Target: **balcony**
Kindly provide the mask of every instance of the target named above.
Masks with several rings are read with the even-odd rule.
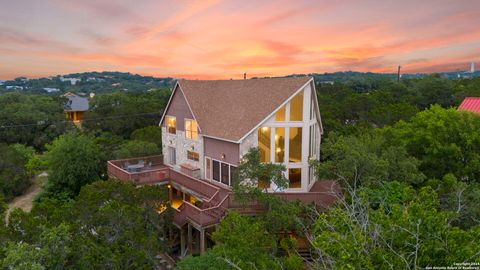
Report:
[[[174,187],[179,188],[184,192],[192,194],[200,199],[202,203],[198,206],[184,200],[180,202],[174,217],[174,223],[180,228],[189,222],[198,228],[205,228],[219,223],[228,208],[234,209],[245,214],[256,215],[261,214],[264,210],[258,202],[251,202],[247,205],[241,205],[234,200],[229,189],[206,180],[201,180],[196,178],[191,175],[175,170],[169,166],[163,163],[163,156],[150,156],[136,158],[108,161],[108,172],[109,176],[117,178],[121,181],[132,182],[139,185],[161,183],[169,183]],[[313,204],[319,208],[326,208],[342,197],[341,189],[337,182],[333,181],[325,180],[323,181],[318,181],[314,184],[309,192],[285,192],[273,193],[273,195],[287,201],[300,201],[306,204]]]

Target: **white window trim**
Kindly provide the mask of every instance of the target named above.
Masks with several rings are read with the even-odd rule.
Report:
[[[199,137],[199,133],[198,122],[196,120],[187,118],[184,118],[184,135],[185,139],[191,141],[196,141],[194,142],[198,141]],[[187,137],[187,132],[186,125],[187,127],[186,122],[189,121],[194,121],[196,123],[197,129],[196,134],[197,132],[197,138],[195,139]]]
[[[238,169],[238,166],[236,166],[230,163],[220,160],[208,157],[205,157],[205,159],[211,159],[212,163],[211,164],[211,171],[212,169],[211,177],[212,175],[211,181],[213,181],[216,183],[217,183],[221,184],[225,186],[231,187],[232,184],[231,171],[230,167],[234,167]],[[222,168],[221,163],[227,164],[228,165],[229,177],[228,175],[229,184],[227,185],[223,183],[222,183],[221,178],[222,180]],[[219,171],[220,181],[213,179],[213,161],[216,161],[220,163],[219,167]]]

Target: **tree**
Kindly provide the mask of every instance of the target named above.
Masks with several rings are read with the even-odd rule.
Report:
[[[34,155],[34,151],[32,148],[21,145],[10,145],[0,144],[0,193],[3,193],[7,199],[11,199],[13,196],[17,196],[23,193],[31,184],[31,179],[33,176],[33,170],[27,166]]]
[[[318,259],[315,264],[320,269],[422,269],[428,266],[451,266],[455,263],[465,261],[475,261],[480,254],[480,249],[474,240],[480,233],[480,225],[467,231],[452,227],[449,222],[452,214],[448,212],[442,212],[438,210],[438,201],[435,192],[429,188],[422,188],[412,196],[412,189],[406,183],[386,182],[385,185],[391,194],[390,199],[377,201],[381,197],[374,193],[386,191],[378,188],[363,188],[359,190],[349,189],[345,201],[340,201],[331,211],[319,214],[316,222],[313,228],[311,237],[319,255]]]
[[[131,135],[131,139],[154,143],[159,147],[162,147],[162,139],[161,130],[159,126],[146,126],[148,127],[141,128],[134,131]]]
[[[459,112],[454,109],[444,109],[437,105],[433,105],[428,109],[419,113],[408,122],[400,122],[392,128],[386,130],[386,135],[390,136],[391,144],[396,145],[404,145],[408,153],[416,158],[421,162],[419,167],[422,172],[430,178],[442,179],[444,175],[451,173],[460,180],[465,182],[478,181],[480,178],[480,117],[471,113],[463,112]]]
[[[359,135],[342,136],[330,135],[322,146],[322,153],[323,161],[312,163],[316,168],[320,178],[327,179],[338,179],[341,183],[352,185],[356,187],[363,185],[377,185],[384,181],[390,181],[394,180],[407,182],[418,185],[424,181],[425,177],[417,168],[419,161],[414,158],[409,156],[406,151],[402,146],[390,146],[379,132],[367,132]]]
[[[47,146],[48,152],[46,153],[49,169],[49,177],[44,196],[60,198],[71,198],[79,193],[82,186],[95,181],[99,179],[104,171],[104,161],[98,147],[90,137],[76,133],[69,133],[58,138],[50,145]]]
[[[153,269],[159,267],[159,262],[156,258],[157,254],[164,251],[168,248],[167,241],[172,224],[172,211],[168,209],[158,214],[158,210],[165,204],[167,196],[165,188],[157,186],[149,186],[137,187],[130,183],[110,181],[100,181],[84,186],[75,200],[63,201],[47,198],[36,204],[30,213],[26,213],[19,209],[12,211],[8,227],[8,244],[3,257],[0,251],[0,262],[4,256],[3,267],[12,268],[17,265],[27,265],[26,267],[40,266],[44,269]],[[36,251],[33,257],[31,251]]]
[[[116,159],[121,159],[125,158],[138,157],[154,155],[158,155],[161,154],[161,150],[159,148],[155,143],[137,140],[130,140],[120,146],[118,150],[115,151],[114,155]]]

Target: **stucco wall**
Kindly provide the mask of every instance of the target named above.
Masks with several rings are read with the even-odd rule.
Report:
[[[224,161],[233,165],[238,165],[240,156],[239,151],[239,144],[234,143],[220,140],[212,139],[213,138],[204,137],[204,142],[205,156],[210,157],[217,160],[222,160],[222,154],[225,154],[225,158]]]

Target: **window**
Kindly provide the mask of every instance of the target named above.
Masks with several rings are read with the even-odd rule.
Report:
[[[169,145],[168,149],[169,163],[171,165],[176,165],[176,149],[174,147],[170,147]]]
[[[234,181],[237,169],[237,168],[233,166],[226,163],[214,160],[212,160],[213,165],[212,168],[212,175],[213,175],[212,179],[223,184],[228,185],[232,185],[233,181]],[[209,158],[207,159],[206,160],[207,164],[207,168],[209,166],[210,158]]]
[[[230,181],[229,176],[229,165],[225,163],[221,163],[221,173],[222,177],[221,182],[226,185],[229,185]]]
[[[194,120],[185,120],[185,137],[193,140],[197,140],[198,138],[198,131],[197,122]]]
[[[194,161],[199,161],[199,153],[197,152],[191,151],[187,151],[187,158]]]
[[[279,163],[283,163],[284,162],[285,150],[285,128],[275,128],[275,162]]]
[[[172,116],[166,116],[167,128],[168,133],[175,134],[176,134],[176,118]]]
[[[301,186],[301,168],[291,168],[287,171],[289,171],[288,180],[289,178],[289,188],[300,188]]]
[[[295,96],[290,102],[290,121],[302,121],[303,119],[303,92],[301,92]]]
[[[280,122],[282,122],[286,120],[285,117],[286,113],[286,109],[284,105],[283,107],[278,110],[275,115],[275,121]]]
[[[271,149],[271,129],[268,127],[263,127],[259,129],[258,130],[258,145],[260,156],[260,161],[265,163],[271,161],[270,157]]]
[[[289,129],[289,162],[294,163],[298,163],[302,161],[302,128],[298,127],[293,127]]]
[[[205,158],[205,175],[206,179],[211,179],[211,159],[209,158]]]
[[[220,162],[213,160],[213,180],[220,182]]]

